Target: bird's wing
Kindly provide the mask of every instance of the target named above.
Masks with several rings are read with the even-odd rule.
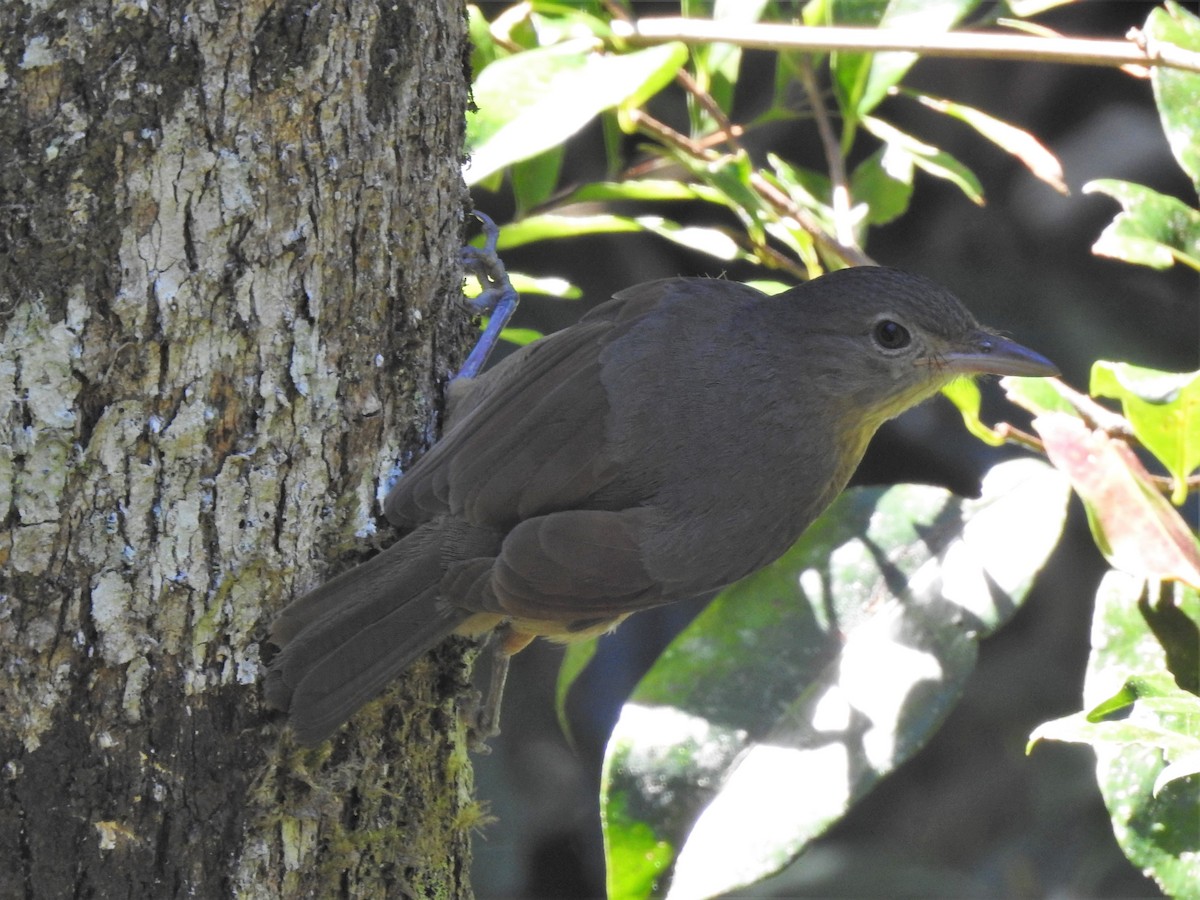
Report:
[[[609,400],[600,379],[600,354],[606,344],[654,306],[658,298],[678,279],[638,286],[595,309],[578,324],[525,347],[479,377],[459,386],[453,393],[450,425],[444,437],[399,481],[383,505],[390,522],[407,528],[448,512],[476,524],[511,523],[553,510],[570,509],[602,489],[614,473],[605,445]]]
[[[487,571],[454,601],[474,610],[493,612],[519,619],[563,624],[551,633],[559,633],[600,620],[610,619],[674,599],[648,570],[643,556],[647,535],[656,525],[656,511],[643,508],[617,511],[599,510],[570,510],[532,518],[517,525],[506,537],[500,553]]]

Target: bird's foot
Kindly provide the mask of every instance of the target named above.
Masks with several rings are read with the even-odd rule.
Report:
[[[468,245],[462,249],[462,262],[467,271],[477,277],[482,289],[481,293],[468,301],[475,311],[490,316],[487,327],[455,378],[471,378],[479,374],[499,338],[500,333],[511,318],[519,302],[519,296],[512,286],[505,268],[496,251],[499,228],[491,218],[476,210],[475,215],[483,225],[485,244],[480,248]]]
[[[473,705],[464,712],[468,731],[468,747],[471,752],[483,754],[491,753],[487,741],[500,734],[500,709],[511,656],[498,644],[492,647],[492,665],[486,696],[481,692],[475,694]]]

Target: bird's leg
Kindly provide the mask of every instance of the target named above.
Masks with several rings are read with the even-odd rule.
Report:
[[[511,658],[532,641],[534,636],[513,630],[507,626],[502,626],[493,637],[491,672],[486,695],[482,698],[481,705],[475,709],[470,726],[470,746],[474,752],[487,752],[486,741],[500,734],[500,710]]]
[[[490,315],[488,325],[455,378],[472,378],[479,374],[498,340],[500,333],[511,318],[519,302],[519,296],[511,284],[505,268],[495,251],[500,229],[491,218],[476,210],[474,215],[481,221],[486,238],[484,247],[478,248],[469,245],[463,248],[462,257],[464,267],[481,281],[482,293],[468,302],[478,312]]]
[[[511,656],[503,651],[500,646],[493,646],[491,672],[486,696],[480,697],[480,705],[474,710],[469,723],[469,742],[471,751],[485,753],[490,750],[486,742],[500,734],[500,710],[504,688],[507,678]]]

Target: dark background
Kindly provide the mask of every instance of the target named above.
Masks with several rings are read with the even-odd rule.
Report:
[[[902,99],[886,100],[881,115],[965,161],[983,181],[988,205],[977,208],[952,186],[919,173],[911,212],[869,235],[866,250],[880,263],[923,273],[953,289],[983,321],[1055,359],[1070,384],[1085,390],[1092,361],[1111,358],[1180,372],[1200,367],[1200,296],[1196,275],[1178,266],[1166,273],[1095,257],[1089,248],[1119,208],[1114,200],[1080,191],[1091,178],[1124,178],[1195,203],[1192,187],[1169,153],[1148,82],[1108,68],[924,59],[909,74],[907,85],[983,109],[1033,132],[1061,159],[1072,194],[1060,196],[967,127]],[[979,666],[960,705],[926,748],[887,780],[803,856],[774,896],[1153,897],[1160,894],[1121,854],[1095,783],[1090,749],[1046,742],[1026,758],[1023,745],[1038,723],[1079,710],[1093,598],[1106,566],[1094,548],[1079,503],[1073,500],[1067,533],[1021,612],[1011,624],[983,644]],[[480,899],[602,897],[604,884],[597,794],[604,743],[623,699],[668,640],[699,610],[679,607],[640,614],[606,639],[569,701],[577,749],[570,748],[554,721],[553,690],[561,649],[541,641],[515,658],[505,700],[502,736],[492,741],[492,754],[476,758],[478,792],[497,819],[475,841],[474,887]],[[622,235],[545,243],[504,254],[510,271],[565,277],[584,288],[586,300],[575,303],[526,297],[514,323],[547,331],[563,327],[624,286],[667,275],[725,275],[734,279],[779,276],[739,264],[727,266],[654,237]],[[856,477],[856,483],[928,482],[976,494],[980,473],[1015,450],[991,450],[967,435],[950,403],[937,398],[882,429]],[[1107,2],[1065,7],[1037,20],[1068,35],[1119,38],[1146,19],[1152,4]],[[746,139],[760,161],[767,150],[822,171],[826,166],[812,126],[802,121],[763,129]],[[746,121],[765,104],[773,65],[768,53],[747,53],[734,121]],[[566,185],[605,177],[598,127],[570,143],[563,176]],[[475,204],[502,223],[513,216],[510,196],[476,191]],[[667,92],[653,112],[686,131],[679,94]],[[1020,418],[991,384],[984,416]],[[639,14],[677,14],[676,4],[640,4]],[[504,5],[484,4],[489,17]]]

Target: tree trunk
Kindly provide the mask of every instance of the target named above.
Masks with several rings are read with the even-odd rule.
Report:
[[[434,433],[442,385],[468,332],[459,295],[463,189],[459,171],[468,80],[464,10],[453,0],[329,4],[318,2],[11,2],[0,5],[0,337],[0,470],[0,897],[467,896],[468,831],[477,818],[456,707],[467,687],[461,646],[441,649],[322,749],[299,749],[261,701],[262,640],[273,612],[329,574],[372,552],[382,486]]]

